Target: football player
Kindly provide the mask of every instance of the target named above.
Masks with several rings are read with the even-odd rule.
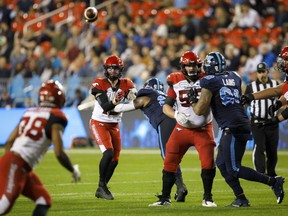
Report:
[[[205,58],[203,65],[204,70],[207,76],[200,80],[201,92],[199,100],[192,99],[191,101],[194,101],[192,105],[194,112],[198,115],[204,115],[211,107],[213,115],[218,125],[221,130],[216,163],[220,171],[226,182],[232,189],[236,198],[230,205],[233,207],[249,207],[250,204],[244,193],[243,189],[240,184],[240,178],[265,184],[271,186],[277,199],[277,203],[280,204],[284,197],[284,192],[283,188],[284,178],[280,176],[274,177],[270,177],[255,170],[241,164],[245,150],[247,141],[252,138],[250,122],[245,110],[240,101],[241,91],[241,85],[242,81],[240,76],[234,71],[225,71],[226,61],[223,55],[218,52],[210,52]],[[190,96],[196,98],[197,97],[196,93]]]
[[[108,188],[107,185],[114,172],[115,169],[118,164],[121,148],[121,144],[119,123],[122,117],[122,113],[116,113],[113,109],[117,104],[126,100],[132,100],[136,98],[136,89],[134,83],[130,80],[126,78],[121,78],[124,67],[124,63],[118,56],[112,55],[107,58],[104,62],[104,78],[96,78],[91,85],[91,94],[95,96],[95,103],[90,122],[90,131],[96,143],[99,147],[102,153],[102,157],[99,166],[99,175],[100,177],[98,187],[95,197],[110,200],[115,198]]]
[[[41,86],[39,92],[39,107],[31,108],[25,111],[19,123],[15,128],[9,137],[5,145],[5,153],[0,160],[0,215],[6,214],[10,211],[19,195],[22,194],[35,202],[36,206],[32,216],[44,216],[52,204],[50,194],[44,186],[37,175],[33,171],[34,167],[38,164],[45,154],[50,146],[52,141],[54,148],[54,152],[60,164],[68,170],[72,175],[73,182],[78,182],[80,179],[80,173],[78,165],[73,166],[63,147],[62,134],[67,124],[67,119],[64,113],[60,110],[63,106],[65,102],[65,94],[62,85],[57,81],[51,80]]]
[[[282,72],[286,74],[286,77],[285,82],[273,88],[269,88],[252,94],[243,95],[241,98],[241,102],[243,105],[247,103],[249,103],[253,100],[263,99],[268,98],[277,97],[281,96],[279,100],[277,100],[275,104],[271,105],[269,108],[269,114],[274,117],[270,119],[266,122],[263,124],[276,124],[286,119],[288,119],[288,107],[276,116],[274,116],[276,111],[282,107],[283,105],[287,106],[288,96],[288,46],[287,46],[283,48],[278,56],[277,61],[277,69]]]
[[[202,61],[197,54],[191,51],[187,51],[181,56],[180,60],[181,72],[174,72],[167,76],[167,80],[168,88],[166,101],[163,107],[163,111],[168,117],[176,119],[177,123],[166,145],[166,156],[164,160],[164,164],[162,180],[162,194],[157,202],[149,205],[152,206],[160,206],[171,205],[170,195],[172,187],[175,181],[175,174],[182,159],[185,154],[190,147],[194,146],[198,152],[201,163],[201,175],[204,191],[202,206],[207,207],[218,207],[212,198],[212,187],[215,174],[214,152],[216,145],[214,139],[214,135],[212,125],[212,117],[209,109],[202,115],[196,115],[191,108],[191,105],[187,94],[192,87],[199,89],[199,79],[204,75],[201,72]],[[176,110],[172,109],[176,103]]]
[[[123,103],[117,104],[113,111],[120,112],[125,112],[137,109],[141,109],[141,110],[148,119],[153,128],[157,131],[159,148],[163,159],[165,158],[166,144],[170,135],[174,129],[176,122],[174,118],[170,118],[163,113],[162,108],[165,102],[166,96],[164,92],[164,84],[157,78],[149,78],[144,84],[143,88],[139,90],[135,99],[129,103],[125,104]],[[177,190],[174,197],[177,202],[185,202],[185,198],[188,193],[186,186],[183,181],[182,174],[180,166],[178,166],[175,183],[177,187]]]

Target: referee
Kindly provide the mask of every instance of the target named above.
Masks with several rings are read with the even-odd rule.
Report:
[[[263,126],[263,123],[272,117],[268,113],[268,109],[270,105],[274,104],[277,98],[271,98],[267,99],[253,100],[250,105],[251,123],[252,132],[254,139],[253,161],[255,169],[259,172],[264,173],[270,176],[276,176],[275,170],[277,162],[277,151],[279,135],[279,128],[278,124]],[[257,80],[252,82],[248,85],[246,89],[245,94],[254,93],[262,90],[268,88],[274,87],[279,84],[277,81],[273,80],[268,77],[269,69],[266,63],[262,62],[257,65]]]

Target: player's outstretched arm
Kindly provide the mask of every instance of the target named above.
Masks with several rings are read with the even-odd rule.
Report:
[[[73,166],[70,159],[64,150],[62,137],[63,131],[64,130],[62,125],[58,124],[53,124],[52,127],[52,132],[51,134],[52,138],[52,142],[54,146],[54,152],[56,156],[57,159],[61,165],[71,172],[73,181],[76,182],[80,181],[80,176],[81,176],[78,164]]]
[[[150,102],[150,98],[146,96],[140,96],[142,97],[138,97],[132,101],[129,101],[129,103],[121,103],[115,106],[114,111],[117,112],[126,112],[131,111],[136,109],[140,109],[146,107],[149,102]]]
[[[256,100],[269,98],[276,97],[280,97],[282,94],[282,90],[283,84],[281,84],[277,86],[272,88],[268,88],[258,92],[254,93],[253,93],[255,101]]]

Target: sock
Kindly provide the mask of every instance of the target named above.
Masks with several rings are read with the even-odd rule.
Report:
[[[103,155],[99,164],[99,175],[100,173],[99,182],[99,186],[104,186],[106,184],[105,179],[106,181],[106,176],[108,168],[111,162],[114,155],[114,153],[112,149],[110,149],[106,150],[103,154]]]
[[[275,178],[272,178],[266,175],[256,171],[255,170],[248,167],[242,166],[241,167],[239,171],[238,177],[241,178],[252,181],[259,182],[263,183],[264,184],[272,186],[273,180],[274,179],[275,181]]]
[[[37,206],[36,204],[35,210],[34,208],[33,215],[31,216],[46,216],[47,213],[50,207],[51,206],[46,205],[42,205],[38,204]]]
[[[240,194],[236,196],[237,198],[243,200],[247,200],[246,196],[244,195],[246,194]]]
[[[163,173],[162,178],[162,198],[170,199],[171,190],[175,182],[175,173],[171,172],[170,172],[163,170],[162,173]]]
[[[117,167],[118,163],[118,161],[111,161],[111,162],[108,167],[106,174],[106,176],[105,181],[107,185],[112,176],[116,167]]]
[[[203,197],[204,199],[207,198],[209,199],[212,198],[212,192],[211,194],[213,182],[216,173],[216,169],[214,168],[212,169],[202,169],[201,174],[202,181],[204,189],[204,197]]]

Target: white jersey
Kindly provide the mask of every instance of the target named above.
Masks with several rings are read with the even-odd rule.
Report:
[[[135,89],[135,87],[132,81],[128,79],[124,78],[119,79],[119,87],[115,89],[112,88],[107,78],[96,78],[93,82],[91,88],[91,90],[92,94],[97,96],[99,94],[106,94],[108,98],[108,101],[112,101],[118,89],[122,90],[124,94],[124,97],[127,97],[129,90],[134,89]],[[94,107],[91,118],[93,119],[101,122],[114,123],[120,122],[123,114],[114,112],[113,111],[105,112],[104,111],[100,104],[99,99],[98,101],[96,98]]]
[[[12,146],[13,147],[9,150],[17,153],[29,164],[32,169],[38,164],[45,154],[51,144],[51,128],[53,123],[57,123],[61,124],[65,127],[67,124],[67,120],[65,114],[59,109],[48,108],[40,107],[28,109],[23,115],[19,124],[18,136]]]
[[[206,125],[212,121],[212,114],[210,109],[203,115],[200,116],[195,114],[195,113],[191,106],[188,98],[188,94],[189,90],[193,87],[196,88],[199,93],[200,93],[201,89],[200,84],[198,79],[195,83],[189,83],[185,77],[182,72],[174,72],[167,77],[167,82],[169,86],[167,93],[168,96],[176,101],[176,109],[179,113],[183,113],[187,115],[188,117],[188,122],[184,125],[183,126],[190,128],[196,128],[201,127]]]

